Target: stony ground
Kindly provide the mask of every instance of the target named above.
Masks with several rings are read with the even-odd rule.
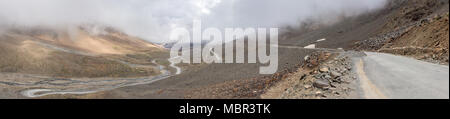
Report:
[[[275,74],[271,76],[257,77],[249,79],[239,80],[227,81],[227,82],[205,87],[197,88],[187,91],[185,98],[198,99],[205,99],[203,98],[212,99],[255,99],[260,98],[260,95],[264,93],[268,89],[278,82],[285,79],[291,75],[288,69],[283,71]]]
[[[309,56],[303,66],[293,73],[268,90],[265,94],[261,95],[261,98],[278,99],[335,99],[356,98],[357,95],[355,90],[352,85],[355,83],[356,78],[355,74],[351,71],[353,67],[349,55],[343,52],[336,53],[324,52],[317,52]]]
[[[356,92],[352,85],[356,82],[356,77],[354,73],[352,73],[352,66],[350,56],[349,54],[342,51],[338,52],[333,52],[319,51],[305,57],[305,61],[298,63],[296,70],[284,70],[271,76],[251,78],[252,79],[230,81],[211,86],[204,87],[190,90],[184,98],[192,98],[196,99],[200,98],[219,99],[239,99],[246,98],[257,99],[261,98],[266,99],[323,99],[327,98],[332,99],[353,98],[357,98]]]

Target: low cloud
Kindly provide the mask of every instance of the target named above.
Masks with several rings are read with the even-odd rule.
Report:
[[[0,0],[0,28],[17,27],[57,27],[62,28],[84,24],[93,24],[110,26],[123,31],[129,34],[141,37],[149,41],[161,43],[167,42],[170,31],[175,27],[189,27],[194,19],[198,19],[203,21],[205,27],[216,27],[220,28],[231,27],[276,27],[289,25],[298,26],[303,21],[311,19],[318,20],[326,22],[333,21],[340,16],[353,16],[380,8],[386,3],[386,0]]]

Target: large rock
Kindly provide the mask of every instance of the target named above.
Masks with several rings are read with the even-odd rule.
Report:
[[[318,87],[316,88],[324,89],[330,86],[330,84],[328,80],[322,79],[317,79],[313,84],[313,86]]]

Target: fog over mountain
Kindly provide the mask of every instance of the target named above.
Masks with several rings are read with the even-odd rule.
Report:
[[[167,42],[171,29],[178,27],[189,27],[192,23],[194,19],[202,20],[204,28],[209,27],[216,27],[220,28],[233,27],[277,27],[289,25],[297,26],[303,21],[310,19],[325,22],[332,22],[342,16],[353,16],[383,7],[387,0],[0,0],[0,33],[4,30],[11,27],[45,27],[65,29],[84,24],[90,24],[110,26],[116,28],[129,34],[141,37],[149,41],[159,43]]]

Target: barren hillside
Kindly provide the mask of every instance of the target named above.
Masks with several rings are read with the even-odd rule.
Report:
[[[387,19],[387,21],[377,35],[366,40],[356,43],[355,48],[361,50],[376,51],[408,56],[431,62],[443,64],[448,64],[449,52],[449,11],[448,0],[407,0],[405,1],[395,1],[391,4],[397,4],[396,7],[392,7],[392,13]]]
[[[36,74],[57,77],[136,77],[154,75],[159,74],[159,71],[153,68],[155,64],[151,63],[152,59],[155,59],[167,57],[165,50],[157,45],[149,43],[138,38],[129,36],[123,33],[117,31],[111,28],[105,28],[103,31],[93,32],[94,28],[90,26],[84,26],[67,30],[61,30],[38,28],[15,28],[7,31],[0,35],[0,56],[0,72],[5,73],[15,73]],[[149,65],[138,67],[136,65]]]

